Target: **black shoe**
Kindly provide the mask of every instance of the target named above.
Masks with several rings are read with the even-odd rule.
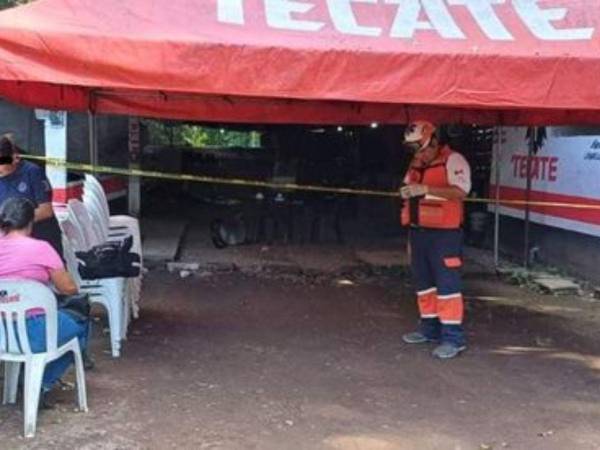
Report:
[[[82,353],[83,364],[85,370],[93,370],[95,367],[95,362],[89,355],[87,351],[86,351]]]
[[[55,403],[49,399],[49,395],[50,391],[48,391],[42,390],[40,394],[39,403],[39,409],[42,410],[51,410],[55,408]]]

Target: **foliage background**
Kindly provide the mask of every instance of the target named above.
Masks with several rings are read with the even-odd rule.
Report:
[[[190,147],[200,149],[206,147],[232,147],[255,148],[260,147],[261,143],[261,133],[254,131],[240,131],[228,130],[224,128],[213,128],[167,121],[146,120],[142,123],[147,127],[149,140],[149,144]]]

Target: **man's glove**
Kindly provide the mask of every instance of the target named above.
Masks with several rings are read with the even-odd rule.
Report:
[[[428,188],[426,185],[418,184],[412,184],[404,186],[400,190],[400,194],[403,199],[407,199],[417,197],[421,197],[425,196],[428,192]]]

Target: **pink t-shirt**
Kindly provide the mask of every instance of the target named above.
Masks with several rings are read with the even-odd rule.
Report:
[[[50,283],[50,271],[64,268],[63,262],[52,246],[47,242],[23,236],[0,236],[0,278],[21,279],[37,281],[46,284]],[[42,309],[33,309],[27,313],[27,317],[34,317],[45,313]]]
[[[0,237],[0,278],[26,279],[48,284],[50,280],[50,271],[64,268],[64,264],[58,254],[47,242],[23,236]]]

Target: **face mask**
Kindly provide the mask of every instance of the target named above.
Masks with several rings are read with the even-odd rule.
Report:
[[[421,149],[421,144],[417,142],[412,142],[410,143],[406,143],[404,144],[405,148],[413,153],[415,153]]]

